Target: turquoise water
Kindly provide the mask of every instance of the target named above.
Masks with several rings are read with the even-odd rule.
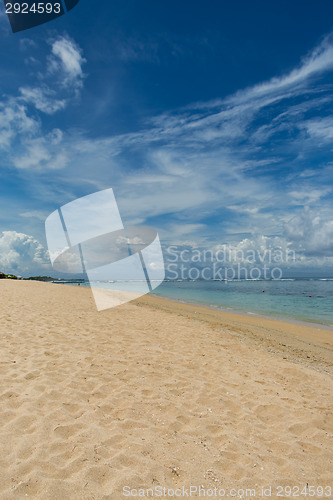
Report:
[[[333,279],[324,280],[320,279],[297,279],[293,280],[276,280],[268,281],[244,280],[222,281],[165,282],[154,291],[154,295],[181,301],[211,306],[225,310],[235,311],[263,315],[283,319],[296,320],[321,324],[333,327]]]
[[[220,281],[187,281],[165,282],[153,291],[153,295],[184,302],[198,304],[231,311],[262,315],[281,319],[301,321],[325,325],[333,328],[333,278],[328,279],[301,279],[279,280],[242,280]],[[103,288],[107,288],[121,285],[121,289],[132,289],[133,284],[125,283],[108,284],[99,282],[93,285]],[[83,286],[90,286],[86,282]]]

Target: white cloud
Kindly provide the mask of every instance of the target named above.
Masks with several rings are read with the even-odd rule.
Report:
[[[50,74],[60,79],[60,82],[63,87],[73,86],[74,88],[78,88],[82,86],[82,81],[84,76],[82,66],[86,61],[82,55],[82,51],[76,43],[68,37],[60,37],[52,42],[52,55],[49,56],[49,61],[48,70]]]
[[[292,198],[291,203],[298,205],[307,205],[317,203],[323,198],[332,192],[332,188],[326,188],[322,187],[319,189],[313,188],[308,186],[304,189],[300,184],[297,190],[288,192],[288,195]]]
[[[309,54],[305,57],[300,65],[287,74],[280,77],[275,77],[268,81],[253,87],[244,91],[240,91],[234,96],[229,99],[230,104],[233,102],[238,104],[244,102],[248,102],[249,99],[261,99],[265,96],[275,96],[279,99],[290,96],[289,92],[293,93],[301,92],[301,88],[308,83],[311,78],[316,77],[325,72],[333,70],[333,35],[330,34]]]
[[[307,130],[308,134],[316,140],[331,142],[333,141],[333,117],[327,117],[316,120],[308,120],[303,122],[301,126]]]
[[[31,104],[44,113],[55,112],[64,98],[68,104],[71,86],[78,89],[83,81],[83,57],[78,47],[65,36],[53,41],[48,76],[55,76],[55,88],[62,84],[61,95],[44,92],[45,87],[22,87],[20,104],[0,107],[0,145],[6,146],[25,129],[19,148],[12,148],[10,163],[22,171],[27,170],[42,199],[63,203],[96,189],[114,188],[125,223],[144,223],[156,216],[165,241],[185,239],[211,245],[217,241],[238,241],[241,247],[263,248],[273,242],[267,235],[280,234],[280,246],[293,245],[307,261],[311,252],[324,254],[330,250],[332,203],[328,196],[331,189],[332,167],[324,168],[312,160],[320,139],[320,158],[323,141],[328,148],[331,140],[331,118],[303,118],[308,113],[316,113],[321,105],[328,113],[332,98],[330,91],[323,86],[313,88],[313,80],[332,68],[332,39],[328,38],[304,60],[300,66],[288,74],[242,91],[222,100],[194,105],[155,117],[140,132],[94,139],[88,132],[68,131],[64,133],[58,129],[41,135],[39,122],[28,114],[26,104]],[[311,206],[324,223],[311,226],[307,233],[304,221],[285,222],[304,205]],[[47,180],[32,175],[35,171],[47,173]],[[299,228],[305,226],[299,240],[295,237]],[[209,226],[214,222],[215,234],[209,234]],[[290,132],[296,130],[299,135],[296,140]],[[244,238],[244,233],[261,236]],[[56,170],[66,167],[65,175]],[[5,113],[13,114],[12,122]],[[288,136],[281,140],[283,132]]]
[[[22,101],[34,105],[36,109],[50,115],[62,109],[64,109],[67,103],[65,99],[57,99],[55,96],[56,92],[46,87],[39,87],[34,88],[28,87],[22,87],[19,89],[22,97]]]
[[[39,121],[34,118],[30,117],[25,106],[11,98],[4,102],[0,102],[0,149],[9,149],[13,140],[15,139],[17,135],[24,135],[29,136],[35,134],[39,129]]]
[[[315,109],[319,104],[316,94],[319,90],[314,90],[310,88],[313,79],[318,78],[324,73],[333,70],[333,34],[323,40],[309,55],[305,57],[299,67],[286,74],[238,92],[226,98],[204,103],[197,103],[186,108],[176,116],[167,113],[153,119],[153,123],[157,128],[149,140],[159,139],[178,135],[185,141],[190,141],[196,144],[219,141],[240,140],[246,135],[250,138],[253,132],[247,128],[262,109],[271,107],[283,100],[294,99],[307,93],[309,97],[313,91],[315,97],[308,102],[304,102],[298,112],[304,112],[307,107],[308,110]],[[290,111],[285,109],[284,114],[278,113],[278,123],[263,125],[260,135],[257,128],[253,137],[259,143],[268,138],[267,133],[263,134],[263,130],[269,131],[269,135],[281,129],[281,122],[284,118],[285,127],[291,127],[289,122],[292,112],[296,121],[297,115],[297,107],[292,102]],[[329,98],[321,97],[322,103],[332,101],[331,94]]]
[[[1,272],[23,275],[42,272],[42,270],[49,271],[50,269],[50,263],[47,252],[43,246],[33,237],[25,234],[14,231],[5,231],[0,234],[0,268]]]
[[[60,37],[52,42],[52,53],[48,62],[58,74],[50,74],[50,67],[43,73],[36,74],[36,85],[19,87],[19,96],[4,96],[0,104],[0,150],[7,152],[7,157],[3,159],[3,164],[12,165],[19,169],[29,169],[33,170],[48,169],[60,169],[67,165],[68,159],[63,141],[63,133],[58,129],[48,132],[43,131],[42,122],[34,110],[51,115],[63,109],[70,103],[71,99],[76,97],[79,89],[82,85],[83,74],[81,66],[85,61],[78,46],[66,37]]]
[[[292,218],[285,226],[285,236],[293,243],[294,247],[308,255],[329,256],[333,257],[333,219],[323,217],[317,213],[307,210]]]
[[[12,160],[15,167],[19,169],[40,170],[55,170],[64,168],[68,162],[68,158],[65,151],[61,149],[58,152],[58,145],[61,140],[62,133],[57,128],[52,132],[45,137],[40,137],[27,140],[24,148],[23,153],[14,155]]]
[[[212,246],[198,246],[197,242],[187,241],[173,242],[171,247],[164,246],[164,252],[166,268],[173,272],[169,264],[173,263],[173,269],[181,270],[181,266],[188,268],[194,267],[200,269],[207,268],[211,270],[220,268],[224,269],[220,277],[224,276],[231,277],[233,273],[225,273],[225,269],[235,269],[237,278],[239,272],[241,277],[250,276],[249,271],[254,268],[258,269],[262,278],[279,277],[280,273],[276,268],[282,270],[282,276],[290,276],[306,270],[318,271],[325,266],[333,270],[333,252],[308,252],[294,241],[290,240],[287,236],[271,236],[257,235],[249,238],[244,238],[237,242],[229,243],[223,243]],[[256,272],[252,277],[256,278],[260,274]],[[171,273],[169,277],[174,277]],[[276,269],[273,274],[271,272]]]
[[[26,51],[37,51],[38,49],[38,44],[33,40],[29,38],[25,37],[26,38],[21,38],[19,41],[20,48],[23,52]]]
[[[42,210],[28,210],[30,211],[26,211],[19,214],[22,217],[30,219],[35,218],[43,222],[45,222],[46,219],[49,214]]]
[[[286,238],[282,237],[277,237],[258,235],[251,238],[245,238],[238,242],[219,245],[217,245],[212,248],[213,254],[219,256],[219,252],[226,261],[226,263],[235,264],[241,263],[244,264],[283,264],[283,265],[295,263],[297,258],[290,244]]]

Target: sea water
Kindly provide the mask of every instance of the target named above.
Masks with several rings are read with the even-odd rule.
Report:
[[[333,279],[292,279],[288,280],[242,280],[220,281],[187,281],[165,282],[154,291],[155,295],[189,303],[206,305],[224,310],[269,316],[281,319],[297,320],[321,324],[333,327]]]
[[[213,280],[201,281],[166,281],[153,291],[153,295],[182,302],[208,306],[223,310],[267,316],[280,319],[295,320],[325,325],[333,328],[333,278],[323,279],[305,279],[257,280],[240,280],[218,281]],[[99,288],[113,288],[125,290],[132,290],[133,283],[128,282],[114,283],[101,282],[90,284]],[[86,282],[83,286],[90,286]]]

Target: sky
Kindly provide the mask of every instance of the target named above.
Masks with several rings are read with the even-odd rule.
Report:
[[[295,275],[333,277],[333,93],[333,4],[331,0],[292,0],[180,1],[125,0],[121,2],[80,0],[76,7],[65,15],[46,24],[13,34],[2,3],[0,14],[0,271],[27,275],[52,273],[46,245],[44,222],[49,214],[70,201],[103,189],[113,188],[124,225],[150,225],[158,231],[164,250],[170,244],[186,250],[227,248],[260,251],[271,248],[294,251],[297,259],[286,272]]]

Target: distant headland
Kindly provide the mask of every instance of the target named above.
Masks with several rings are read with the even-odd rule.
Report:
[[[0,279],[4,279],[23,280],[42,281],[47,282],[55,282],[59,283],[66,282],[66,283],[73,282],[83,282],[86,280],[82,279],[78,279],[76,278],[72,279],[56,278],[48,276],[33,276],[26,278],[21,277],[23,276],[17,276],[13,274],[6,274],[2,272],[0,272]]]

